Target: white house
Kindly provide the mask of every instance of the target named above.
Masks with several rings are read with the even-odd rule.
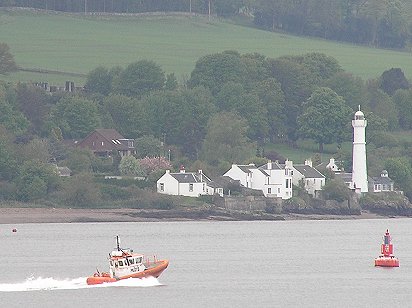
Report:
[[[370,182],[371,190],[374,192],[389,192],[394,191],[394,182],[393,180],[389,178],[387,170],[383,170],[380,175],[380,177],[373,177]]]
[[[293,164],[293,162],[287,160],[285,163],[285,167],[291,169],[292,175],[293,185],[299,186],[300,182],[303,181],[304,187],[306,191],[310,194],[315,197],[319,197],[319,194],[325,184],[325,176],[319,172],[319,171],[312,167],[312,160],[306,160],[304,164]]]
[[[264,171],[268,175],[267,182],[264,187],[264,192],[265,196],[270,197],[279,197],[283,199],[288,199],[292,197],[292,173],[290,168],[280,166],[278,162],[273,162],[269,160],[267,164],[259,167],[259,169]]]
[[[270,160],[268,163],[258,168],[254,164],[242,165],[233,164],[230,170],[229,170],[223,175],[239,181],[242,186],[248,188],[262,191],[265,197],[276,197],[284,199],[288,199],[292,197],[292,180],[289,169],[285,170],[277,163],[272,163]]]
[[[165,174],[157,181],[157,192],[159,193],[171,195],[177,195],[193,197],[198,197],[201,195],[211,195],[218,194],[223,197],[223,188],[217,187],[216,188],[210,178],[203,174],[202,170],[200,170],[196,173],[189,172],[185,172],[184,167],[177,173],[171,173],[170,170],[166,170]]]

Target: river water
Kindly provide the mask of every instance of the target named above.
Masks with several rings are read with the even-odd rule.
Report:
[[[373,220],[242,222],[172,222],[116,223],[42,224],[0,225],[0,307],[227,307],[410,307],[412,302],[412,219],[377,219]],[[169,266],[159,278],[133,279],[100,286],[87,286],[85,282],[86,276],[94,273],[96,266],[102,271],[108,270],[107,255],[115,247],[115,234],[120,235],[123,247],[129,247],[144,254],[170,260]],[[379,255],[382,236],[388,227],[391,233],[396,255],[400,260],[400,267],[391,269],[373,267],[373,259]],[[10,232],[14,228],[18,229],[16,233]]]

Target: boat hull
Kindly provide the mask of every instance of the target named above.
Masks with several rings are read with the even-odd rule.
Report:
[[[167,260],[159,260],[154,263],[150,264],[145,271],[140,272],[125,276],[114,278],[109,276],[101,275],[96,275],[88,277],[86,281],[88,285],[93,285],[107,283],[115,282],[121,280],[131,278],[137,278],[139,279],[147,277],[155,277],[155,278],[159,277],[162,272],[168,267],[169,261]]]
[[[399,259],[398,259],[395,257],[379,257],[375,259],[375,266],[384,267],[399,267]]]

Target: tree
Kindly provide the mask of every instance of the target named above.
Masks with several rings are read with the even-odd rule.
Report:
[[[9,73],[17,70],[17,66],[14,60],[13,56],[10,52],[9,46],[5,43],[0,43],[0,74],[5,75]]]
[[[84,173],[91,172],[93,163],[94,157],[93,153],[90,150],[86,149],[77,148],[73,148],[68,153],[66,161],[65,161],[67,166],[75,173]]]
[[[387,120],[389,129],[393,130],[399,128],[399,116],[397,107],[390,96],[384,92],[379,88],[377,88],[375,83],[371,80],[368,86],[368,105],[373,112],[380,117]]]
[[[338,72],[325,81],[324,86],[331,88],[334,91],[340,96],[342,96],[348,106],[355,110],[357,109],[359,105],[364,106],[366,99],[366,89],[364,81],[359,77],[354,77],[351,73],[345,72]]]
[[[122,95],[110,95],[103,100],[104,110],[109,116],[111,118],[114,128],[122,134],[122,135],[134,138],[143,134],[144,130],[143,107],[142,102],[136,98],[132,98]]]
[[[101,194],[99,188],[96,184],[91,174],[87,173],[83,173],[76,175],[72,176],[64,187],[63,194],[64,201],[68,204],[77,207],[85,207],[87,208],[95,205],[100,199]]]
[[[158,139],[151,135],[145,135],[135,140],[135,147],[139,158],[150,157],[163,156],[165,155],[164,150],[165,145]]]
[[[385,161],[385,168],[388,172],[389,176],[395,181],[395,186],[403,190],[407,193],[409,197],[411,197],[412,191],[412,171],[411,162],[409,158],[405,157],[398,157],[396,158],[390,158]]]
[[[350,117],[353,111],[347,106],[346,107],[344,100],[329,88],[320,88],[315,90],[305,104],[303,114],[298,119],[299,131],[299,135],[304,138],[309,138],[315,140],[319,145],[319,152],[323,154],[323,145],[338,142],[350,121]]]
[[[332,179],[328,180],[322,190],[325,198],[327,200],[335,200],[339,202],[342,202],[346,200],[349,200],[350,196],[350,190],[349,190],[347,185],[341,179],[337,178],[338,179]]]
[[[246,134],[248,127],[245,119],[232,112],[222,112],[215,115],[209,120],[207,128],[207,133],[203,143],[202,154],[203,159],[212,164],[216,164],[221,161],[225,161],[231,163],[240,163],[249,158],[254,156],[256,147],[253,143],[251,143]]]
[[[38,161],[45,164],[45,163],[49,163],[51,156],[49,150],[49,144],[47,140],[45,139],[33,139],[28,143],[24,145],[20,151],[20,153],[19,160],[23,161],[34,160]]]
[[[220,53],[203,56],[197,61],[194,69],[191,74],[191,77],[188,83],[190,87],[203,86],[210,89],[213,95],[214,94],[218,93],[223,85],[228,82],[242,83],[245,79],[246,68],[240,57],[239,53],[232,51],[225,51]]]
[[[13,137],[4,127],[0,125],[0,180],[11,180],[17,176],[18,172],[18,164],[16,158],[16,152],[13,143]]]
[[[121,160],[119,166],[119,168],[120,174],[124,175],[133,176],[141,176],[143,175],[143,171],[140,165],[138,160],[134,157],[132,156],[123,156]]]
[[[146,157],[139,160],[140,165],[144,172],[146,176],[150,176],[151,174],[163,172],[166,170],[170,170],[172,166],[170,162],[164,157]]]
[[[400,127],[406,130],[411,129],[412,129],[412,89],[406,90],[400,89],[395,92],[395,93],[392,98],[397,107],[397,109],[399,112],[399,121]]]
[[[121,72],[119,76],[119,84],[117,84],[116,92],[122,94],[129,96],[135,96],[139,97],[148,93],[155,90],[159,90],[163,88],[165,84],[165,75],[159,65],[152,61],[142,60],[137,62],[129,64],[126,69]]]
[[[51,127],[59,127],[61,130],[65,138],[83,138],[99,126],[100,126],[100,118],[97,105],[94,101],[79,97],[63,97],[52,110],[51,121]]]
[[[15,107],[7,101],[0,97],[0,124],[17,135],[21,135],[21,134],[25,133],[30,123],[22,113]]]
[[[16,90],[16,102],[20,109],[24,115],[30,122],[30,131],[39,135],[44,135],[48,133],[44,131],[44,124],[48,118],[51,106],[51,97],[43,90],[37,87],[31,86],[30,84],[18,83]]]
[[[53,191],[58,186],[59,182],[59,177],[57,174],[57,170],[53,169],[51,165],[43,163],[37,160],[30,160],[25,162],[24,162],[21,168],[21,171],[16,181],[17,183],[17,196],[20,200],[25,201],[30,201],[38,199],[43,197],[49,192]]]
[[[198,87],[190,89],[183,89],[176,91],[160,91],[152,94],[145,98],[143,102],[145,118],[145,126],[147,130],[146,134],[150,134],[169,144],[174,144],[182,147],[183,152],[190,157],[196,159],[206,132],[207,121],[215,111],[215,107],[213,103],[213,98],[209,90],[203,87]]]
[[[102,66],[96,68],[88,73],[87,78],[85,85],[85,86],[86,91],[93,93],[99,93],[106,96],[111,92],[112,88],[113,75],[110,73],[108,69]]]
[[[328,56],[322,53],[318,53],[314,52],[315,53],[309,53],[297,58],[297,61],[307,68],[311,72],[315,75],[318,80],[325,80],[329,78],[338,73],[343,71],[341,67],[336,59],[330,56]]]
[[[271,77],[276,79],[281,85],[281,89],[285,96],[285,106],[286,104],[285,112],[287,119],[287,132],[289,139],[295,141],[298,137],[296,131],[297,123],[296,125],[297,118],[302,108],[302,103],[307,100],[316,84],[317,79],[315,77],[304,65],[296,62],[296,59],[292,59],[285,57],[281,57],[281,58],[269,60],[269,66]]]
[[[408,89],[410,88],[410,84],[408,80],[406,78],[403,72],[400,68],[392,68],[389,70],[387,70],[383,72],[380,78],[380,83],[379,87],[386,93],[391,96],[395,93],[396,90],[401,89]]]
[[[285,98],[280,83],[276,79],[272,78],[268,78],[268,79],[255,83],[252,89],[252,93],[257,95],[267,111],[267,119],[270,130],[269,131],[269,136],[272,141],[276,139],[282,139],[286,134],[285,125],[286,127],[285,104]]]

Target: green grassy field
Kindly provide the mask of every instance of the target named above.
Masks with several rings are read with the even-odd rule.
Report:
[[[198,16],[105,17],[19,11],[12,12],[0,11],[0,40],[9,45],[18,65],[23,68],[42,69],[81,74],[86,74],[92,69],[100,65],[111,67],[116,65],[125,66],[129,63],[143,59],[155,60],[167,73],[174,72],[178,78],[184,78],[189,76],[198,58],[204,55],[227,50],[236,50],[242,53],[257,52],[273,58],[283,55],[295,55],[310,52],[322,52],[336,58],[344,69],[365,79],[378,77],[383,71],[393,67],[401,67],[409,79],[412,79],[412,53],[376,49],[299,37],[259,30],[217,20],[208,21],[206,18]],[[72,80],[82,84],[86,78],[80,76],[68,76],[64,74],[43,74],[19,72],[10,75],[5,79],[15,81],[47,81],[61,84],[65,80]]]

